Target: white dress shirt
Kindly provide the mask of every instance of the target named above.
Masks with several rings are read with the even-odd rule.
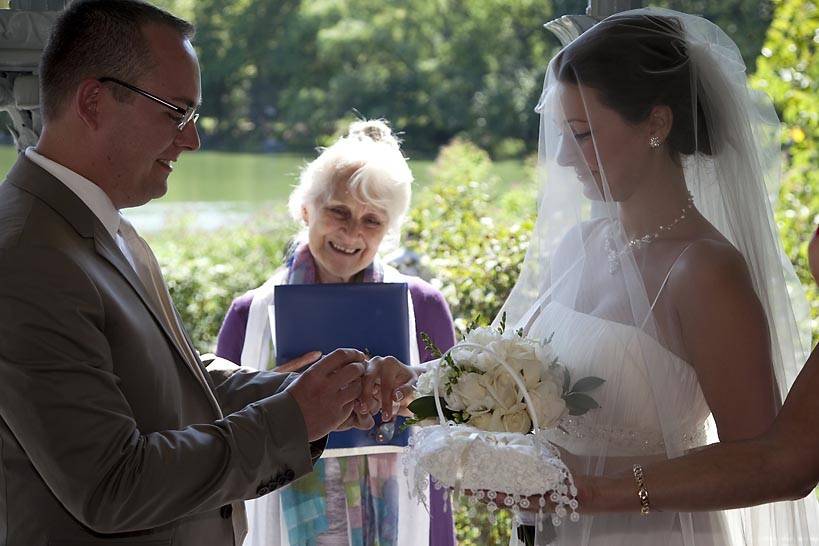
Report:
[[[27,158],[45,170],[61,182],[77,196],[91,211],[97,217],[123,253],[132,267],[136,272],[134,258],[119,230],[123,218],[103,189],[88,179],[66,167],[38,153],[33,147],[29,147],[24,151]]]

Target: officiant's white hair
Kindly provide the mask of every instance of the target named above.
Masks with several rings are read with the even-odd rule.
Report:
[[[322,150],[319,156],[301,171],[299,182],[289,197],[289,209],[292,217],[297,221],[302,221],[302,207],[314,208],[327,202],[333,193],[335,183],[345,180],[352,195],[361,202],[382,210],[388,218],[389,230],[385,240],[395,240],[410,203],[413,176],[406,159],[401,152],[399,142],[385,120],[362,120],[351,123],[347,135],[340,138],[332,145]]]

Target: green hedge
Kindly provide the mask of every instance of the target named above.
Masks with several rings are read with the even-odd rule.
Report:
[[[752,85],[772,97],[783,124],[784,173],[776,216],[787,252],[807,290],[812,309],[814,340],[819,332],[819,295],[808,268],[806,251],[808,242],[819,221],[819,58],[817,51],[819,44],[819,2],[815,0],[775,0],[774,18],[768,31],[764,47],[757,63],[757,72],[751,79]]]
[[[289,238],[297,229],[285,215],[260,215],[241,225],[212,232],[204,232],[193,228],[195,219],[191,217],[177,221],[160,233],[147,236],[162,267],[170,292],[195,345],[202,353],[214,350],[219,329],[232,299],[264,282],[282,261],[283,251]]]

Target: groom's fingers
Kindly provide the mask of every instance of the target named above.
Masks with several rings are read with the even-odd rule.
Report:
[[[345,367],[345,365],[355,362],[360,362],[362,363],[366,361],[366,356],[357,349],[336,349],[328,355],[322,358],[309,368],[311,373],[319,373],[325,375],[329,375],[334,373]]]

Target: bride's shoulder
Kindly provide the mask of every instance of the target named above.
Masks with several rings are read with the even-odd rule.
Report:
[[[741,253],[728,240],[713,238],[700,238],[689,242],[682,251],[673,267],[670,280],[677,287],[677,291],[685,293],[696,292],[702,295],[715,292],[724,294],[728,291],[732,292],[738,289],[751,286],[747,263]]]

